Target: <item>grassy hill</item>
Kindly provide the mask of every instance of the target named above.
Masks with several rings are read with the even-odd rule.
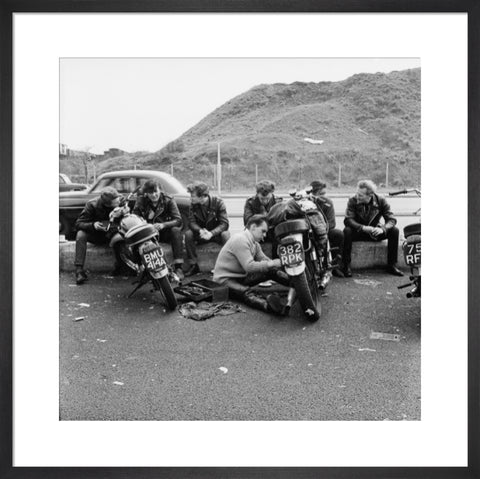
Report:
[[[389,185],[394,186],[420,186],[420,68],[382,74],[358,74],[339,82],[302,83],[259,85],[223,104],[174,141],[155,153],[140,152],[99,162],[98,170],[130,168],[135,163],[137,167],[169,171],[173,163],[174,175],[186,183],[199,178],[213,185],[217,151],[217,143],[221,144],[223,188],[227,191],[251,189],[255,181],[255,164],[259,179],[270,178],[282,189],[305,184],[315,178],[324,178],[332,187],[337,184],[340,164],[343,186],[354,185],[359,178],[371,178],[379,184],[385,183],[386,165],[389,164]],[[303,138],[322,140],[322,144],[308,144]]]

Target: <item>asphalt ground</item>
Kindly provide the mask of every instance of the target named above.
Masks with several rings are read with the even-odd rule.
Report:
[[[92,274],[86,284],[77,286],[71,273],[60,273],[60,420],[421,420],[420,357],[420,299],[406,299],[404,290],[396,290],[405,279],[370,270],[356,273],[352,279],[334,279],[322,299],[323,317],[314,324],[309,324],[295,307],[288,318],[279,318],[241,306],[246,311],[200,321],[184,318],[177,311],[167,312],[159,295],[146,286],[129,299],[132,279]],[[398,334],[398,341],[370,338],[372,332]]]

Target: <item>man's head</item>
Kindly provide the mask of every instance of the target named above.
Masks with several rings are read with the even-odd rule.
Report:
[[[148,199],[154,203],[155,203],[159,200],[162,189],[161,185],[158,180],[152,179],[148,179],[145,183],[142,188],[143,193]]]
[[[109,207],[114,208],[120,205],[121,198],[122,198],[115,188],[111,187],[106,187],[101,190],[101,192],[100,196],[101,200],[106,207]]]
[[[313,195],[317,197],[321,197],[325,196],[327,184],[321,180],[314,180],[316,181],[312,181],[310,185],[312,189],[311,191]]]
[[[255,240],[255,241],[260,242],[264,239],[268,231],[268,224],[265,216],[258,214],[251,216],[247,222],[246,227],[250,232]]]
[[[265,205],[270,201],[273,195],[275,188],[275,184],[268,180],[264,180],[257,183],[256,188],[256,194],[260,202]]]
[[[357,190],[355,196],[358,203],[368,203],[376,191],[376,186],[374,182],[370,180],[360,180],[357,185]]]
[[[208,200],[209,190],[208,185],[204,183],[199,181],[195,181],[195,182],[187,186],[187,190],[191,196],[191,202],[194,206],[194,204],[204,204]]]

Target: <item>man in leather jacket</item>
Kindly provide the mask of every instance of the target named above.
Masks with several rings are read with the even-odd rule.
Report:
[[[107,244],[113,248],[116,260],[115,268],[112,274],[116,275],[124,273],[128,275],[128,271],[121,259],[120,253],[125,246],[123,238],[118,232],[118,223],[110,223],[110,214],[124,199],[113,187],[105,187],[101,192],[100,197],[89,200],[86,204],[84,209],[76,221],[75,225],[77,230],[75,252],[76,283],[79,285],[84,283],[88,279],[84,267],[87,249],[87,242],[95,244]]]
[[[254,215],[258,215],[258,214],[266,216],[268,214],[272,207],[281,202],[283,198],[274,196],[275,184],[268,180],[263,180],[256,184],[256,195],[249,198],[245,201],[243,219],[245,227],[247,224],[249,219]],[[272,257],[277,258],[277,247],[278,245],[274,237],[272,228],[268,230],[265,241],[272,243]]]
[[[268,180],[263,180],[256,184],[256,195],[247,199],[244,206],[244,213],[243,217],[244,225],[246,226],[249,219],[254,215],[258,214],[263,215],[267,215],[271,208],[276,204],[282,201],[282,198],[274,196],[275,184]]]
[[[348,200],[344,222],[343,274],[347,277],[352,277],[351,267],[350,269],[352,241],[381,241],[387,238],[388,244],[388,248],[387,271],[396,276],[404,276],[397,266],[397,260],[399,236],[399,231],[396,226],[396,221],[388,203],[384,197],[376,194],[376,186],[371,180],[360,180],[357,185],[357,191],[355,195]],[[383,217],[384,223],[380,223]]]
[[[172,248],[174,269],[180,280],[184,278],[183,268],[182,270],[183,261],[182,248],[183,250],[181,229],[182,223],[182,219],[177,205],[173,197],[163,192],[161,185],[157,180],[151,179],[146,181],[142,188],[142,194],[138,196],[133,210],[133,214],[140,216],[153,225],[159,232],[159,241],[171,243]]]
[[[185,233],[185,245],[190,267],[185,276],[191,276],[199,272],[198,262],[198,258],[196,250],[196,243],[205,243],[213,241],[219,244],[223,245],[228,241],[230,234],[228,230],[229,226],[229,222],[225,205],[222,199],[213,195],[210,195],[208,186],[202,182],[195,182],[187,186],[191,199],[188,228]]]
[[[312,194],[315,198],[315,202],[318,208],[323,215],[328,227],[328,238],[331,248],[336,248],[336,253],[333,261],[338,265],[341,261],[341,256],[343,251],[344,235],[343,231],[336,228],[336,221],[334,205],[331,199],[326,196],[326,182],[319,180],[311,181]],[[332,274],[337,277],[343,277],[344,275],[340,267],[332,269]]]

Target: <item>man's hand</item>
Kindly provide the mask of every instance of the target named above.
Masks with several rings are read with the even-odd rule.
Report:
[[[382,228],[378,227],[376,227],[372,229],[371,234],[373,237],[377,237],[384,233],[383,232]]]
[[[202,237],[205,241],[209,241],[213,236],[211,232],[207,230],[203,230],[204,232]]]
[[[269,262],[269,266],[272,268],[280,268],[281,266],[281,260],[277,258],[278,259],[274,259]]]
[[[363,226],[361,231],[368,234],[372,234],[374,229],[372,226]]]
[[[93,225],[94,229],[98,231],[104,231],[104,228],[102,222],[98,221],[95,221]]]
[[[162,223],[154,223],[154,227],[158,230],[156,231],[162,231],[160,230],[164,229],[164,224]]]

